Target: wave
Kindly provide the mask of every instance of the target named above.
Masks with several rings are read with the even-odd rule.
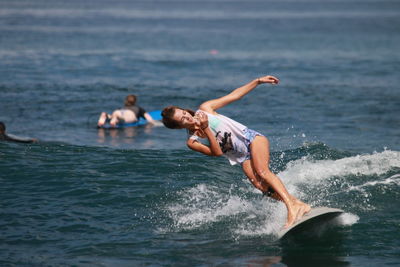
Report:
[[[375,174],[379,175],[387,172],[394,167],[400,167],[400,152],[394,151],[386,150],[380,153],[375,153],[368,155],[359,155],[336,160],[314,160],[309,157],[304,157],[298,160],[293,161],[288,164],[287,169],[279,174],[281,178],[289,180],[291,178],[297,181],[295,182],[309,180],[324,180],[330,177],[335,176],[358,175],[371,175]]]
[[[325,160],[315,160],[310,156],[305,156],[300,159],[292,161],[288,163],[286,169],[278,174],[284,182],[290,191],[301,196],[302,192],[298,190],[298,187],[304,188],[304,184],[311,187],[312,189],[316,189],[322,185],[329,183],[330,187],[328,189],[334,189],[335,194],[344,192],[348,192],[355,189],[357,184],[364,182],[378,182],[382,179],[386,179],[385,174],[396,168],[400,168],[400,152],[396,151],[386,150],[379,153],[360,155],[334,160],[329,159]],[[376,181],[368,181],[371,179],[379,179]]]
[[[237,239],[253,236],[266,236],[273,239],[286,221],[286,209],[284,204],[263,197],[244,176],[239,167],[233,168],[227,165],[224,159],[214,159],[180,149],[175,150],[115,149],[93,146],[79,146],[57,143],[42,143],[26,147],[27,150],[15,149],[17,145],[11,144],[1,144],[1,151],[0,155],[3,159],[3,170],[23,169],[19,176],[24,175],[24,171],[34,174],[28,182],[32,187],[45,186],[50,182],[63,190],[52,190],[64,197],[76,193],[76,198],[91,202],[98,196],[108,204],[125,202],[138,207],[144,207],[152,212],[151,219],[162,232],[200,231],[222,233],[230,238]],[[363,213],[376,209],[385,210],[397,198],[400,182],[400,151],[386,150],[370,154],[356,155],[332,149],[323,144],[308,144],[296,149],[272,153],[273,164],[280,165],[277,173],[284,182],[290,193],[315,207],[324,206],[340,208],[346,211],[336,223],[342,227],[355,224]],[[128,185],[134,192],[131,197],[120,198],[121,187]],[[93,189],[92,185],[100,188],[111,183],[115,186],[114,191],[107,190],[106,195]],[[81,176],[88,181],[81,186]],[[142,215],[137,215],[144,220],[149,220]],[[71,184],[65,188],[64,181]],[[82,188],[87,191],[81,192]]]
[[[358,214],[382,204],[373,202],[373,189],[382,185],[391,186],[386,189],[386,193],[395,192],[400,184],[400,152],[386,150],[382,152],[362,155],[358,155],[336,159],[316,160],[310,155],[288,162],[285,169],[278,173],[288,189],[293,194],[314,206],[329,206],[343,209],[347,211],[336,220],[335,224],[343,227],[355,224],[360,218]],[[174,200],[168,202],[164,208],[173,223],[167,227],[175,231],[190,231],[198,229],[207,228],[211,231],[221,224],[221,230],[227,232],[235,238],[240,238],[248,236],[275,236],[280,228],[284,225],[286,217],[286,209],[283,204],[268,199],[262,198],[260,193],[243,177],[241,185],[237,186],[233,184],[228,189],[214,183],[201,183],[189,188],[184,189],[176,193]],[[301,147],[297,152],[305,149]],[[372,189],[365,193],[368,188]]]
[[[400,185],[400,174],[396,174],[382,181],[375,181],[367,182],[361,185],[357,186],[353,186],[349,187],[349,190],[355,190],[359,191],[363,190],[367,187],[379,185],[389,185],[391,184]]]

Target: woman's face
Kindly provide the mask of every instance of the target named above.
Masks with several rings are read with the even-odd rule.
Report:
[[[179,123],[183,128],[191,128],[195,127],[196,123],[196,121],[194,117],[188,112],[184,110],[180,109],[176,109],[174,114],[173,119]]]

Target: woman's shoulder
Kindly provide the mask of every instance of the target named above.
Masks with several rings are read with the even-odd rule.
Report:
[[[208,115],[215,115],[213,116],[220,115],[218,113],[214,111],[212,112],[210,112],[206,110],[199,108],[200,109],[196,110],[196,114],[198,112],[203,112],[207,114]]]
[[[213,109],[212,109],[210,105],[206,104],[208,103],[206,102],[200,105],[198,110],[200,110],[213,115],[217,115],[217,112]]]

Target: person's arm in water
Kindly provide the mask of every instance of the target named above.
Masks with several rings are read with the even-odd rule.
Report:
[[[199,120],[199,131],[209,140],[210,146],[205,145],[196,140],[190,139],[188,139],[187,144],[188,147],[193,150],[204,154],[210,156],[221,156],[223,153],[218,143],[211,130],[208,126],[208,120],[207,115],[202,112],[201,112],[197,114],[197,116]]]
[[[149,124],[156,125],[157,123],[147,111],[146,111],[141,107],[139,107],[139,112],[137,116],[138,120],[141,117],[147,120]]]
[[[156,122],[151,116],[148,112],[145,112],[143,115],[146,120],[150,123],[152,124],[156,124]]]
[[[215,99],[207,101],[200,105],[200,109],[207,112],[212,114],[216,114],[216,110],[225,106],[240,99],[244,96],[250,92],[260,84],[266,83],[275,84],[279,84],[279,79],[273,76],[267,75],[269,76],[264,76],[254,80],[234,90],[230,93],[222,97]]]
[[[31,143],[38,142],[38,140],[34,138],[17,138],[12,136],[6,135],[8,134],[3,134],[0,138],[0,140],[8,141],[12,142],[25,143]]]

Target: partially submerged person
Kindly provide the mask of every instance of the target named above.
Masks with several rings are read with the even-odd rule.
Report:
[[[265,83],[278,84],[279,80],[272,76],[265,76],[254,80],[234,90],[230,93],[220,98],[210,100],[203,103],[196,112],[188,109],[183,109],[176,106],[169,106],[165,108],[162,113],[164,126],[173,129],[186,129],[188,133],[187,146],[191,149],[209,156],[219,156],[223,155],[227,157],[232,165],[241,164],[243,171],[254,186],[264,194],[277,200],[284,202],[288,211],[285,227],[291,226],[306,213],[310,211],[311,207],[299,200],[289,193],[280,179],[269,168],[270,152],[268,139],[263,135],[227,117],[217,113],[216,110],[240,99],[259,85]]]
[[[39,140],[32,138],[24,138],[8,135],[6,132],[6,127],[4,123],[2,122],[0,122],[0,141],[7,141],[23,143],[31,143],[36,142]]]
[[[140,117],[145,118],[150,124],[155,124],[155,122],[149,113],[148,113],[142,108],[136,104],[137,98],[135,95],[128,95],[125,99],[124,107],[120,109],[115,110],[112,114],[107,114],[106,112],[102,112],[99,118],[98,123],[99,127],[103,126],[109,120],[110,125],[114,127],[120,123],[132,123],[138,121]]]

